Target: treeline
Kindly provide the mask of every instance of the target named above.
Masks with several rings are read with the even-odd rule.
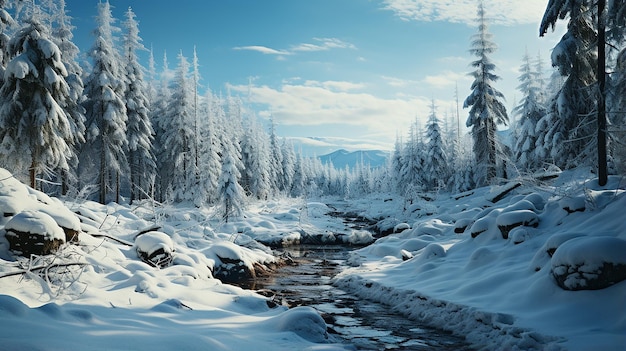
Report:
[[[199,91],[201,78],[195,49],[191,61],[179,52],[176,67],[171,69],[165,54],[159,71],[152,51],[146,68],[140,62],[138,53],[144,50],[135,14],[129,7],[119,28],[107,1],[98,3],[93,45],[87,52],[89,63],[79,63],[79,50],[73,42],[71,19],[66,13],[64,0],[48,0],[36,5],[32,2],[0,0],[0,164],[35,188],[59,195],[83,196],[101,202],[150,199],[166,202],[190,202],[197,206],[222,204],[225,219],[239,215],[248,197],[266,199],[274,196],[335,195],[348,197],[389,190],[410,197],[420,192],[468,190],[507,178],[552,167],[564,169],[596,163],[598,99],[604,95],[609,125],[608,161],[612,172],[623,172],[625,163],[626,57],[624,49],[624,5],[620,2],[611,2],[604,17],[599,16],[593,4],[582,1],[579,8],[559,7],[558,1],[550,1],[542,26],[543,31],[567,13],[569,20],[568,31],[552,53],[554,73],[546,80],[542,60],[524,56],[519,79],[522,98],[514,110],[511,143],[501,139],[499,127],[510,123],[503,96],[495,87],[498,78],[490,56],[496,49],[482,3],[478,12],[478,30],[470,44],[470,52],[475,56],[472,91],[462,105],[469,109],[466,124],[470,129],[471,142],[466,142],[452,120],[457,116],[448,115],[442,128],[434,102],[424,128],[416,121],[403,141],[399,137],[388,166],[374,169],[362,162],[354,169],[337,169],[314,158],[302,158],[289,142],[276,136],[273,122],[265,129],[239,97]],[[598,86],[598,18],[605,19],[607,31],[607,88],[601,91]]]

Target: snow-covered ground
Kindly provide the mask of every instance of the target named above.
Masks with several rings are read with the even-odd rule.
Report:
[[[400,312],[464,336],[479,349],[626,350],[626,281],[603,289],[568,291],[559,287],[552,272],[558,273],[564,286],[575,290],[593,282],[609,264],[616,268],[626,264],[626,234],[624,180],[612,176],[607,186],[599,189],[583,170],[562,173],[558,179],[542,182],[525,181],[480,189],[462,195],[432,194],[433,200],[406,204],[399,197],[374,195],[347,201],[332,199],[288,199],[250,204],[243,219],[223,224],[215,209],[198,210],[191,206],[155,206],[149,201],[134,205],[100,204],[78,200],[61,202],[24,186],[0,168],[0,276],[0,350],[124,349],[131,350],[242,350],[351,349],[328,336],[323,319],[311,308],[274,306],[264,296],[223,283],[213,277],[213,273],[238,261],[245,267],[272,263],[276,260],[269,249],[254,240],[288,243],[299,241],[303,236],[323,234],[323,239],[343,234],[346,241],[365,242],[372,238],[365,232],[347,229],[338,218],[327,215],[333,208],[362,214],[400,232],[377,240],[374,244],[352,252],[351,265],[334,282],[355,291],[361,296],[387,303]],[[39,233],[55,223],[66,228],[80,226],[79,243],[65,244],[55,255],[18,258],[8,250],[7,233],[14,229]],[[46,213],[43,228],[15,218],[22,211]],[[152,265],[140,260],[141,251],[152,258]],[[55,238],[60,238],[57,228],[48,228]],[[497,201],[497,196],[508,190],[507,194]]]
[[[300,225],[302,200],[290,200],[252,205],[245,220],[227,224],[221,223],[214,209],[199,211],[193,207],[179,206],[154,206],[149,202],[131,206],[114,204],[102,205],[87,201],[62,202],[26,187],[0,168],[0,256],[0,350],[293,350],[297,349],[336,350],[351,348],[339,344],[327,334],[325,322],[315,310],[306,307],[292,308],[268,305],[268,298],[214,279],[212,273],[217,266],[232,264],[232,260],[239,260],[249,267],[257,263],[271,263],[276,260],[269,249],[250,240],[249,234],[295,237],[309,230],[316,232],[321,230],[310,224]],[[20,258],[10,252],[6,234],[14,227],[29,233],[50,232],[59,237],[58,225],[77,223],[81,230],[78,244],[66,244],[54,255]],[[160,249],[162,254],[171,253],[172,264],[161,269],[140,260],[138,250],[150,253]],[[43,221],[30,222],[20,219],[19,213],[39,213],[45,210],[48,214]],[[325,214],[322,204],[310,204],[310,217],[314,219]]]

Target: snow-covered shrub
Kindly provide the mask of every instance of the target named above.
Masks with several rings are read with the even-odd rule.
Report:
[[[151,231],[138,236],[135,240],[135,248],[138,255],[144,262],[156,267],[161,268],[169,266],[172,262],[174,249],[174,245],[172,239],[165,233],[155,231]]]
[[[569,240],[562,244],[555,252],[552,258],[552,274],[560,288],[567,290],[595,290],[607,288],[626,279],[626,240],[607,236],[585,236]]]
[[[31,254],[36,255],[46,255],[56,252],[61,245],[65,242],[65,234],[52,217],[40,211],[35,211],[25,210],[12,217],[6,224],[4,228],[6,232],[5,236],[10,246],[11,251],[18,255],[29,257]]]

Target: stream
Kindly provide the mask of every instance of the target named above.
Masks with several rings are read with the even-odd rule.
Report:
[[[342,246],[316,246],[309,245],[279,249],[279,253],[290,256],[294,264],[284,266],[267,276],[257,277],[251,288],[267,293],[275,294],[274,300],[292,307],[303,305],[315,308],[326,321],[330,333],[361,350],[472,350],[464,340],[447,332],[421,325],[394,312],[388,306],[359,298],[332,285],[330,280],[345,267],[348,254],[353,248]]]

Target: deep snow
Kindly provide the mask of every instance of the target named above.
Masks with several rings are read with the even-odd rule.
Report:
[[[79,200],[60,202],[25,187],[0,168],[0,210],[5,213],[0,223],[0,349],[14,350],[107,349],[149,350],[351,349],[328,335],[322,318],[311,308],[269,307],[266,297],[212,279],[212,269],[221,264],[219,257],[242,260],[248,266],[276,261],[270,250],[252,239],[296,242],[305,234],[323,234],[329,238],[342,233],[350,240],[365,242],[372,238],[366,232],[348,229],[339,219],[326,215],[333,209],[356,212],[400,232],[384,237],[350,255],[351,266],[335,279],[335,284],[354,290],[362,296],[389,304],[400,313],[462,335],[478,349],[626,350],[626,281],[600,290],[567,291],[558,287],[551,272],[563,263],[578,262],[592,273],[603,260],[617,264],[626,262],[626,252],[620,249],[626,239],[624,180],[613,176],[607,186],[599,189],[585,170],[562,173],[558,179],[544,182],[521,180],[521,186],[510,183],[457,195],[429,194],[434,200],[406,204],[399,196],[373,195],[356,199],[288,199],[249,204],[244,219],[226,224],[214,208],[197,210],[192,206],[157,205],[149,201],[131,205],[102,204]],[[18,259],[8,251],[4,227],[17,212],[41,209],[44,198],[55,222],[81,223],[80,245],[67,245],[55,256]],[[164,247],[172,251],[173,265],[160,269],[142,262],[138,256],[137,247],[148,251]],[[509,229],[506,240],[499,227],[518,224],[524,225]],[[591,276],[572,276],[572,284],[578,284]],[[145,231],[166,234],[170,241],[160,234],[140,239]],[[511,191],[499,201],[493,202],[505,189]]]

